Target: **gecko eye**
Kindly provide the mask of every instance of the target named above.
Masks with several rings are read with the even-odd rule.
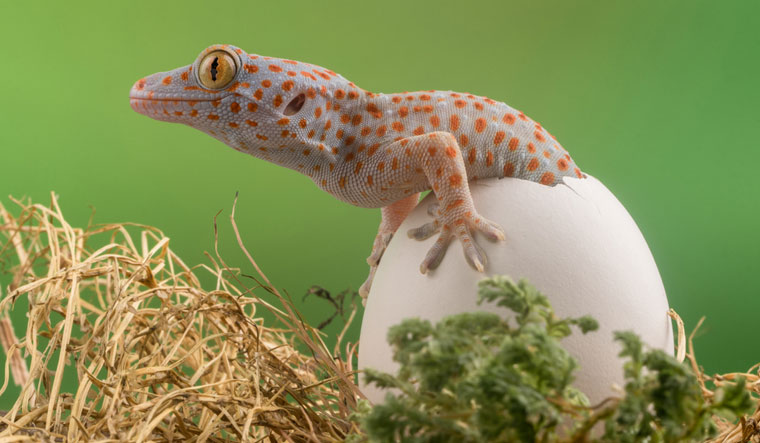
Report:
[[[232,80],[235,76],[237,69],[237,63],[231,54],[223,50],[216,50],[208,54],[201,60],[198,72],[198,77],[201,84],[208,89],[220,89],[226,87]]]
[[[291,116],[299,112],[303,106],[305,102],[305,94],[302,93],[293,98],[287,105],[282,113],[287,116]]]

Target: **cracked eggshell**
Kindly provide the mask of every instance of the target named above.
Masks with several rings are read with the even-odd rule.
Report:
[[[470,184],[475,206],[482,216],[501,225],[506,232],[506,241],[492,244],[482,236],[475,237],[488,256],[486,273],[508,275],[514,280],[526,279],[548,297],[560,317],[590,315],[599,321],[600,330],[584,335],[577,330],[562,343],[579,362],[575,384],[595,403],[615,393],[612,384],[623,385],[622,359],[617,356],[621,348],[613,339],[613,331],[634,330],[648,346],[673,354],[673,338],[666,295],[655,262],[641,233],[627,211],[609,190],[593,176],[585,179],[565,178],[564,184],[549,187],[525,180],[510,178],[480,180]],[[426,208],[435,201],[432,193],[408,216],[389,245],[377,270],[367,303],[362,325],[358,368],[368,367],[394,373],[397,367],[386,339],[388,328],[405,318],[418,317],[435,321],[445,316],[468,311],[483,310],[506,313],[504,309],[489,305],[477,305],[477,282],[486,276],[467,266],[459,241],[452,242],[440,266],[424,276],[418,267],[437,236],[421,242],[408,238],[406,231],[430,221]],[[369,386],[361,386],[372,402],[382,401],[385,392]]]

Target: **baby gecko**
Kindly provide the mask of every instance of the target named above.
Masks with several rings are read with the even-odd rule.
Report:
[[[439,235],[419,267],[423,274],[437,267],[454,237],[460,240],[468,264],[483,273],[487,257],[472,236],[476,230],[493,242],[506,239],[501,226],[480,216],[473,203],[468,182],[491,177],[515,177],[554,187],[564,176],[585,178],[563,147],[542,126],[507,104],[471,94],[436,90],[387,94],[367,92],[333,71],[308,63],[250,54],[232,45],[216,45],[206,48],[191,65],[148,76],[137,81],[130,91],[130,105],[135,111],[158,120],[185,124],[203,131],[239,151],[297,171],[310,177],[319,188],[352,205],[381,209],[381,221],[368,261],[371,270],[359,292],[366,298],[383,252],[403,220],[418,203],[420,192],[432,189],[438,203],[429,210],[434,220],[408,232],[408,236],[420,240]]]

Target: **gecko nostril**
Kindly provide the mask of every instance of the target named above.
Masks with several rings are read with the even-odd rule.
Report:
[[[305,94],[301,93],[292,99],[286,106],[283,112],[283,114],[287,116],[291,116],[299,112],[303,106],[305,102]]]

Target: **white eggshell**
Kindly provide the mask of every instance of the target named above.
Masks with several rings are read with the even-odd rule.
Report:
[[[584,391],[593,404],[615,393],[611,386],[623,384],[622,360],[617,355],[621,348],[613,339],[613,331],[634,330],[648,346],[673,354],[673,339],[666,295],[653,257],[640,231],[624,207],[600,181],[590,176],[586,179],[565,178],[565,183],[552,187],[514,178],[480,180],[470,185],[475,205],[481,215],[500,224],[506,232],[506,241],[493,244],[481,236],[475,238],[489,256],[485,273],[507,275],[516,281],[525,278],[548,297],[560,317],[590,315],[599,320],[600,330],[584,335],[577,331],[562,342],[579,363],[575,385]],[[434,321],[448,315],[469,311],[484,310],[505,314],[505,310],[487,305],[477,305],[477,282],[486,276],[472,269],[466,262],[459,241],[453,241],[438,269],[422,276],[418,267],[436,238],[420,241],[408,238],[406,232],[431,220],[426,211],[434,199],[430,194],[406,219],[389,245],[378,268],[367,303],[362,325],[358,367],[394,372],[397,368],[386,340],[388,328],[406,318],[418,317]],[[372,402],[382,401],[385,393],[371,386],[362,387]]]

